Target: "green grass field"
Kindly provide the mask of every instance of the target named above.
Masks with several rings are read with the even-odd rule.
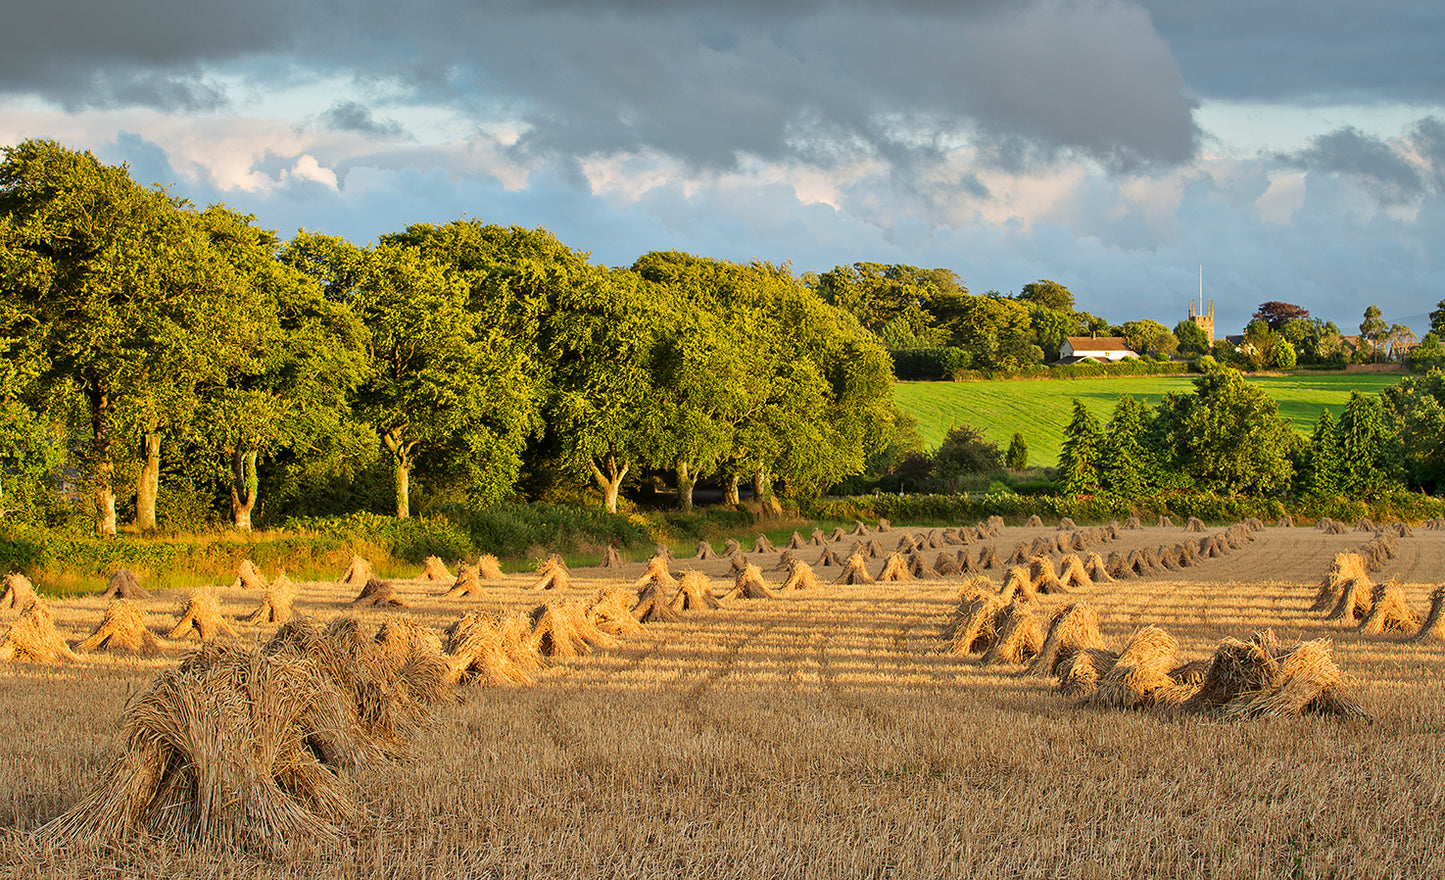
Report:
[[[1119,395],[1128,394],[1155,406],[1167,392],[1189,393],[1194,388],[1189,377],[1122,377],[1112,378],[955,382],[902,382],[895,385],[895,399],[900,409],[918,420],[918,430],[929,448],[936,448],[951,426],[968,423],[1005,449],[1015,431],[1022,433],[1029,446],[1031,465],[1051,465],[1057,462],[1064,428],[1072,412],[1072,400],[1079,399],[1106,422]],[[1281,415],[1305,432],[1311,429],[1323,407],[1330,407],[1338,417],[1353,390],[1373,394],[1400,381],[1400,375],[1326,373],[1252,377],[1248,381],[1258,385],[1279,402]]]

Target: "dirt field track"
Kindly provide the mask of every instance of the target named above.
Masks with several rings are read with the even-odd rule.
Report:
[[[1181,659],[1207,658],[1219,640],[1271,626],[1283,641],[1330,636],[1353,693],[1375,717],[1361,722],[1309,717],[1227,723],[1195,717],[1085,709],[1056,693],[1053,681],[944,652],[939,633],[967,578],[853,586],[829,585],[839,568],[816,568],[822,587],[765,600],[737,600],[623,637],[623,647],[554,665],[531,687],[465,689],[460,704],[443,709],[408,763],[384,766],[354,780],[372,817],[342,849],[307,847],[271,858],[140,845],[129,851],[44,849],[26,833],[81,799],[110,755],[127,698],[188,649],[179,644],[153,662],[88,655],[69,665],[0,664],[0,829],[0,867],[7,876],[180,877],[817,877],[1445,877],[1445,646],[1344,630],[1307,611],[1331,558],[1372,536],[1270,527],[1232,554],[1162,576],[1108,583],[1067,596],[1042,596],[1044,618],[1065,601],[1090,601],[1115,649],[1140,625],[1159,624],[1179,641]],[[529,591],[527,575],[509,575],[481,600],[443,598],[434,584],[397,582],[410,614],[439,629],[466,610],[512,611],[556,598],[589,598],[602,588],[629,588],[645,567],[634,563],[617,570],[576,570],[562,595]],[[1398,578],[1418,613],[1445,574],[1445,532],[1417,530],[1373,579]],[[303,582],[295,610],[324,618],[351,612],[378,624],[386,613],[348,609],[355,590]],[[106,603],[97,597],[51,602],[58,626],[73,646],[98,623]],[[1187,536],[1178,528],[1129,530],[1096,552],[1175,544]],[[172,592],[143,603],[158,634],[169,628],[185,594]],[[720,594],[731,583],[727,560],[679,560],[671,572],[702,569]],[[992,540],[1002,555],[1056,529],[1009,527]],[[229,619],[257,606],[256,591],[216,588]],[[774,587],[784,579],[774,554],[748,554]],[[234,624],[244,640],[264,639],[275,628]],[[890,552],[904,530],[874,536]],[[808,546],[797,554],[812,564],[822,549]]]

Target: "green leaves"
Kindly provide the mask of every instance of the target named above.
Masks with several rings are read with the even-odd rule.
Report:
[[[1060,475],[1065,493],[1074,495],[1096,493],[1100,488],[1099,461],[1102,433],[1097,419],[1090,410],[1077,400],[1073,401],[1073,416],[1065,429],[1059,463]]]
[[[1294,471],[1288,458],[1292,429],[1278,415],[1278,404],[1261,390],[1246,383],[1237,371],[1224,367],[1195,379],[1195,394],[1168,398],[1158,408],[1164,447],[1172,453],[1172,467],[1188,475],[1198,488],[1223,493],[1274,495],[1288,491]]]
[[[105,534],[114,533],[113,458],[116,437],[155,432],[161,426],[182,427],[195,407],[198,385],[218,379],[236,366],[246,349],[248,288],[213,245],[202,217],[160,190],[143,188],[132,182],[126,168],[102,166],[91,154],[67,150],[50,141],[34,140],[6,149],[0,168],[0,298],[0,329],[22,325],[33,328],[37,382],[48,388],[78,392],[87,402],[90,427],[87,464],[100,508],[100,530]]]
[[[465,475],[454,486],[478,502],[488,503],[506,496],[520,468],[520,450],[536,427],[540,390],[537,380],[525,370],[530,361],[511,338],[484,323],[478,313],[468,308],[469,286],[461,275],[409,245],[387,242],[370,250],[360,271],[354,308],[368,331],[368,370],[355,395],[357,413],[374,428],[398,465],[399,490],[413,462],[442,455],[445,464],[432,472]],[[398,514],[405,515],[407,498],[398,497]]]

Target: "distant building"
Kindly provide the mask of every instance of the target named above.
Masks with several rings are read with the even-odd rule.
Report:
[[[1060,349],[1060,363],[1074,363],[1084,359],[1089,359],[1108,362],[1140,357],[1137,353],[1129,349],[1122,337],[1067,337]]]

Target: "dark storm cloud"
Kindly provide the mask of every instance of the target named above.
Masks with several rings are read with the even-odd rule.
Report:
[[[1441,51],[1445,25],[1445,5],[1433,0],[1269,0],[1210,0],[1204,3],[1175,0],[1142,0],[1159,32],[1168,40],[1192,88],[1205,98],[1332,103],[1392,101],[1408,103],[1439,103],[1445,100],[1445,51]]]
[[[70,107],[140,104],[176,109],[208,109],[227,98],[201,71],[247,72],[256,81],[282,82],[289,76],[341,75],[402,88],[412,100],[444,103],[482,118],[501,109],[530,123],[520,150],[574,157],[637,150],[658,150],[699,167],[731,167],[741,154],[822,162],[903,147],[917,151],[970,138],[985,147],[1014,138],[1033,146],[1012,154],[1050,158],[1063,151],[1090,156],[1112,167],[1179,163],[1192,157],[1198,136],[1184,80],[1170,52],[1144,12],[1132,4],[1086,0],[885,3],[844,0],[660,3],[620,0],[607,3],[438,0],[405,4],[372,0],[336,7],[282,3],[227,4],[154,0],[125,4],[61,0],[18,11],[0,42],[0,91],[35,93]],[[158,78],[148,90],[131,77],[146,69]]]
[[[685,17],[669,11],[646,16],[519,14],[505,28],[475,34],[490,62],[487,74],[531,101],[529,148],[573,154],[653,147],[707,166],[728,166],[740,151],[772,159],[824,143],[844,151],[881,151],[891,143],[915,146],[940,138],[1013,136],[1122,165],[1183,161],[1192,156],[1197,133],[1182,79],[1165,46],[1138,9],[1119,4],[1043,2],[1006,9],[897,12],[872,6],[823,4],[780,22],[776,10],[736,24],[729,14],[695,9]]]
[[[403,127],[392,119],[380,120],[374,117],[369,107],[357,101],[338,101],[320,116],[320,123],[329,130],[355,132],[368,135],[386,137],[397,137],[405,134]]]
[[[1356,180],[1383,204],[1402,204],[1417,200],[1432,189],[1439,190],[1445,168],[1445,127],[1433,116],[1418,121],[1403,137],[1392,142],[1363,133],[1353,127],[1345,127],[1315,138],[1309,147],[1284,159],[1297,167],[1339,175]]]
[[[68,108],[141,105],[180,111],[212,110],[224,104],[224,92],[203,73],[202,65],[256,53],[280,51],[290,46],[292,22],[288,4],[273,0],[239,3],[212,3],[169,0],[117,3],[106,0],[53,0],[43,3],[9,4],[0,33],[0,92],[36,94]]]

